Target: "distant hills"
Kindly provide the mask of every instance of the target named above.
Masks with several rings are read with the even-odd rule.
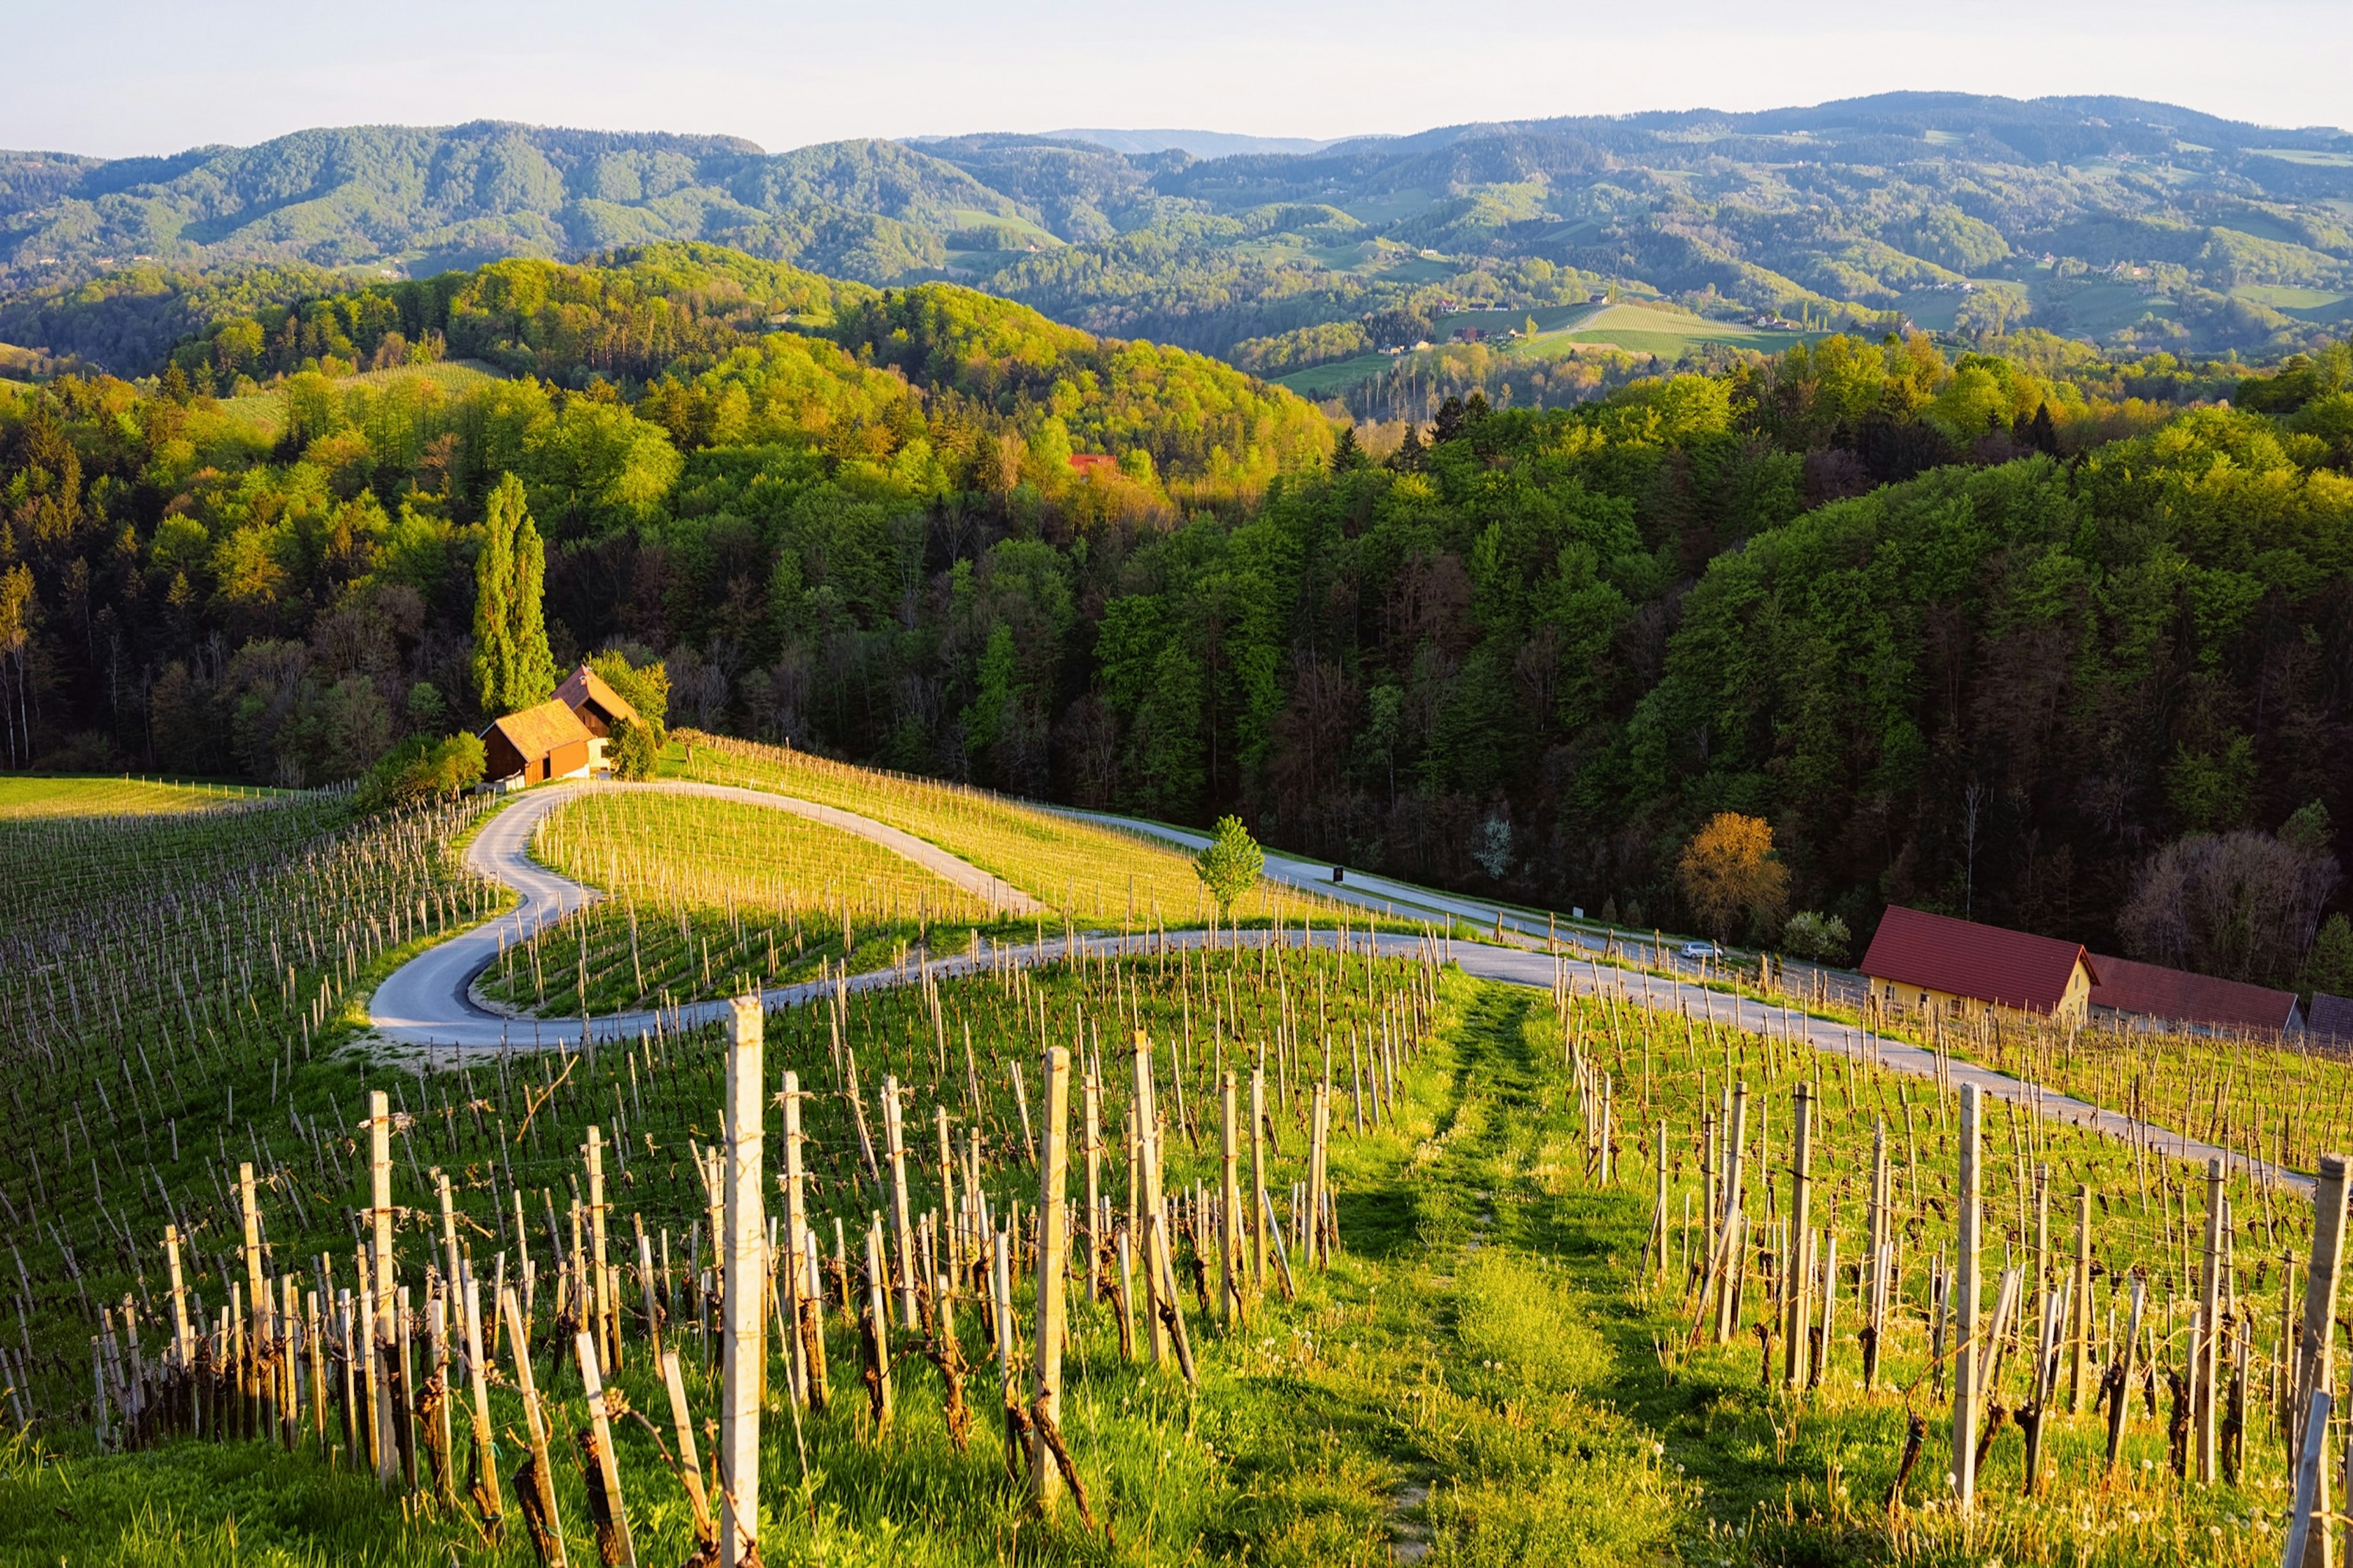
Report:
[[[1337,143],[1338,139],[1321,140],[1258,136],[1199,130],[1065,129],[1043,133],[1048,139],[1087,142],[1123,153],[1151,153],[1177,149],[1201,160],[1245,154],[1303,154],[1320,152]]]
[[[1722,320],[1995,332],[2031,324],[2117,349],[2279,352],[2353,320],[2353,135],[2333,129],[2275,131],[2139,100],[1901,93],[1751,114],[1699,110],[1464,125],[1324,144],[1185,131],[1074,131],[828,143],[772,154],[741,139],[555,130],[503,123],[310,130],[258,145],[112,161],[44,152],[0,154],[0,337],[81,353],[90,279],[179,331],[235,268],[238,300],[348,279],[429,273],[507,256],[573,257],[663,238],[709,240],[833,275],[881,283],[948,278],[1015,298],[1090,331],[1157,339],[1291,370],[1425,335],[1451,312],[1579,305],[1604,289],[1654,298]],[[157,334],[114,331],[111,353],[137,357]]]

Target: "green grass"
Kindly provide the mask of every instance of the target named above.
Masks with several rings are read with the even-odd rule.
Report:
[[[2302,164],[2328,167],[2353,167],[2353,153],[2299,149],[2251,149],[2254,154]]]
[[[481,361],[454,360],[360,373],[337,379],[332,384],[340,388],[364,387],[379,390],[395,383],[410,382],[430,384],[448,395],[457,395],[491,380],[504,379],[503,373]],[[260,433],[274,436],[285,424],[285,402],[283,391],[273,386],[250,395],[220,399],[220,408],[234,419]]]
[[[1364,199],[1342,208],[1352,217],[1370,226],[1383,226],[1430,206],[1438,199],[1430,193],[1418,189],[1395,191],[1385,196]]]
[[[1950,331],[1955,329],[1958,310],[1969,297],[1957,290],[1922,289],[1905,293],[1899,301],[1899,307],[1919,329],[1930,331]]]
[[[1124,1210],[1129,1027],[1151,1034],[1172,1193],[1218,1179],[1215,1068],[1266,1063],[1276,1208],[1301,1173],[1306,1085],[1330,1050],[1342,1257],[1231,1329],[1187,1302],[1202,1386],[1121,1357],[1108,1309],[1075,1301],[1063,1428],[1112,1537],[1032,1517],[1001,1467],[991,1367],[976,1370],[973,1447],[949,1441],[938,1374],[898,1336],[896,1431],[878,1440],[860,1412],[850,1330],[829,1322],[834,1409],[765,1419],[764,1555],[770,1563],[1382,1564],[1416,1544],[1437,1564],[1878,1562],[2095,1565],[2275,1560],[2284,1466],[2259,1395],[2275,1345],[2276,1260],[2308,1245],[2306,1210],[2291,1195],[2230,1180],[2256,1393],[2244,1486],[2180,1487],[2167,1469],[2163,1425],[2136,1406],[2121,1475],[2103,1479],[2094,1415],[2052,1416],[2050,1491],[2024,1500],[2016,1428],[1996,1437],[1973,1521],[1939,1508],[1945,1411],[1929,1388],[1928,1260],[1951,1244],[1954,1094],[1694,1013],[1550,997],[1395,961],[1276,952],[1243,945],[1004,970],[771,1016],[764,1079],[798,1072],[818,1234],[886,1206],[859,1153],[885,1074],[907,1087],[913,1211],[938,1205],[934,1114],[982,1142],[981,1188],[997,1215],[1038,1194],[1015,1070],[1035,1125],[1041,1047],[1072,1044],[1103,1065],[1107,1194]],[[350,1051],[366,988],[406,955],[500,903],[454,871],[454,852],[484,816],[475,803],[366,822],[332,797],[295,796],[213,814],[26,822],[0,833],[12,918],[0,921],[0,1037],[13,1047],[0,1173],[30,1278],[37,1442],[0,1446],[0,1564],[522,1564],[530,1557],[517,1520],[494,1545],[459,1516],[259,1444],[181,1441],[132,1455],[94,1452],[88,1412],[91,1300],[132,1302],[149,1354],[163,1334],[156,1243],[166,1223],[187,1225],[194,1289],[216,1311],[242,1232],[225,1184],[254,1160],[272,1271],[300,1271],[322,1249],[349,1285],[351,1216],[368,1201],[358,1121],[368,1089],[393,1095],[399,1262],[413,1290],[432,1251],[430,1170],[447,1171],[478,1274],[521,1243],[538,1262],[537,1362],[563,1436],[583,1422],[581,1386],[553,1329],[548,1215],[571,1195],[588,1126],[605,1131],[615,1235],[640,1218],[684,1273],[703,1206],[691,1156],[715,1131],[722,1049],[714,1030],[671,1031],[584,1057],[483,1051],[432,1072]],[[1840,1241],[1840,1319],[1820,1386],[1797,1393],[1761,1380],[1755,1336],[1694,1343],[1683,1217],[1701,1196],[1702,1117],[1733,1079],[1750,1088],[1750,1207],[1765,1228],[1789,1212],[1790,1110],[1799,1083],[1816,1091],[1814,1224]],[[1987,1300],[2005,1258],[2035,1258],[2034,1172],[2048,1168],[2057,1250],[2071,1249],[2073,1184],[2096,1191],[2094,1325],[2137,1273],[2154,1292],[2160,1367],[2180,1363],[2204,1206],[2202,1173],[2147,1151],[1989,1107],[1985,1193]],[[2293,1157],[2343,1141],[2353,1065],[2211,1042],[1958,1029],[1947,1045],[2033,1079],[2203,1133],[2289,1122]],[[1100,925],[1124,921],[1123,875],[1165,891],[1192,874],[1183,857],[994,797],[702,739],[697,770],[836,802],[928,837]],[[846,878],[907,876],[773,813],[614,796],[550,834],[546,856],[627,888],[694,895],[712,936],[752,920],[757,900],[830,903]],[[1854,1285],[1874,1128],[1887,1129],[1905,1268],[1881,1387],[1861,1385]],[[641,1562],[689,1555],[683,1494],[642,1429],[625,1421],[617,1438]],[[1414,1041],[1392,1117],[1357,1131],[1354,1068],[1374,1041]],[[1909,1406],[1931,1432],[1900,1512],[1883,1511]],[[617,1384],[638,1411],[666,1411],[636,1321]],[[699,1415],[714,1403],[701,1336],[683,1317],[670,1325]],[[1643,1257],[1663,1122],[1670,1268]],[[584,1498],[568,1447],[555,1467],[576,1561],[588,1560]],[[592,997],[623,984],[629,957],[608,942],[592,952]],[[1748,1321],[1768,1322],[1769,1247],[1752,1258]],[[1618,1113],[1598,1127],[1595,1089],[1607,1073]],[[501,1434],[520,1421],[513,1394],[492,1394]],[[765,1123],[775,1170],[782,1112],[771,1100]],[[1615,1138],[1615,1181],[1595,1163],[1601,1137]],[[2000,1400],[2023,1394],[2015,1356]]]
[[[896,1431],[878,1442],[864,1421],[847,1328],[829,1323],[835,1408],[793,1426],[773,1405],[764,1420],[764,1555],[769,1563],[1385,1563],[1398,1545],[1426,1542],[1438,1564],[1922,1562],[2115,1564],[2182,1561],[2250,1565],[2277,1554],[2278,1442],[2254,1423],[2247,1488],[2180,1489],[2164,1469],[2162,1426],[2136,1408],[2121,1477],[2100,1480],[2094,1416],[2052,1416],[2049,1495],[2021,1500],[2015,1428],[1995,1440],[1972,1523],[1933,1509],[1944,1460],[1941,1412],[1924,1385],[1923,1263],[1948,1237],[1949,1099],[1909,1085],[1919,1172],[1908,1171],[1896,1085],[1773,1041],[1579,1003],[1573,1033],[1620,1094],[1620,1179],[1599,1184],[1561,1026],[1544,993],[1444,977],[1393,1119],[1354,1132],[1345,1043],[1418,977],[1404,965],[1288,954],[1279,973],[1250,950],[949,983],[940,998],[953,1034],[972,1025],[988,1102],[976,1119],[996,1154],[984,1181],[996,1205],[1033,1193],[1000,1065],[1034,1047],[1033,1013],[1059,1024],[1134,1002],[1166,1057],[1194,1021],[1187,1100],[1200,1118],[1215,1003],[1323,1017],[1340,1047],[1333,1163],[1345,1249],[1331,1269],[1230,1331],[1186,1304],[1203,1382],[1189,1398],[1172,1371],[1122,1361],[1109,1309],[1074,1299],[1063,1427],[1112,1540],[1084,1533],[1066,1506],[1052,1521],[1031,1520],[997,1459],[992,1368],[975,1371],[978,1426],[969,1451],[948,1441],[938,1377],[902,1339]],[[1752,1087],[1751,1200],[1759,1215],[1786,1212],[1788,1096],[1799,1080],[1820,1083],[1815,1218],[1854,1243],[1873,1120],[1892,1115],[1908,1269],[1882,1388],[1861,1388],[1850,1287],[1823,1385],[1803,1395],[1759,1385],[1755,1339],[1662,1352],[1689,1320],[1688,1303],[1642,1265],[1652,1177],[1641,1126],[1670,1121],[1670,1217],[1696,1186],[1695,1117],[1731,1064]],[[0,1565],[214,1563],[523,1564],[530,1554],[512,1515],[506,1541],[487,1546],[459,1519],[259,1445],[181,1442],[144,1455],[91,1457],[60,1428],[45,1455],[20,1445],[0,1458]],[[694,1204],[676,1152],[714,1099],[715,1041],[702,1030],[579,1068],[548,1109],[555,1126],[509,1151],[531,1195],[577,1173],[578,1126],[628,1102],[645,1143],[617,1186],[620,1209],[681,1228]],[[925,1005],[914,991],[852,999],[849,1032],[869,1081],[893,1070],[915,1089],[915,1208],[932,1204]],[[640,1428],[625,1422],[617,1438],[641,1562],[680,1562],[689,1552],[682,1496]],[[404,1153],[465,1171],[479,1163],[467,1123],[435,1102],[498,1091],[481,1065],[472,1085],[409,1082],[421,1114],[396,1147],[396,1200],[414,1202]],[[824,1093],[807,1105],[819,1211],[868,1213],[840,1099]],[[2170,1256],[2154,1210],[2119,1195],[2094,1244],[2105,1268],[2149,1268],[2162,1301]],[[2135,1166],[2129,1152],[2046,1125],[2030,1155],[2117,1194]],[[1996,1113],[1987,1184],[1989,1276],[2020,1235],[2008,1128]],[[767,1058],[828,1083],[823,1009],[772,1017]],[[1929,1417],[1927,1451],[1894,1529],[1878,1504],[1893,1475],[1907,1401]],[[1168,1087],[1170,1190],[1214,1178],[1214,1132],[1198,1153]],[[581,1424],[579,1382],[548,1342],[535,1347],[559,1433]],[[1298,1174],[1299,1101],[1271,1090],[1281,1185]],[[576,1559],[588,1555],[577,1467],[560,1456],[556,1474]],[[615,1382],[639,1410],[664,1411],[639,1342]],[[713,1398],[691,1328],[673,1327],[698,1412]],[[458,1201],[490,1222],[470,1242],[482,1268],[497,1229],[470,1176]],[[358,1194],[329,1181],[311,1196],[324,1229]],[[1123,1058],[1105,1049],[1112,1121],[1124,1101]],[[268,1220],[281,1247],[302,1233],[276,1195]],[[501,1425],[517,1421],[512,1394],[493,1394]],[[1107,1190],[1124,1194],[1114,1136]],[[980,1325],[965,1308],[959,1335],[973,1348]],[[427,1240],[403,1239],[412,1268]],[[2178,1314],[2159,1340],[2179,1349]]]
[[[961,951],[976,929],[1026,935],[1026,921],[996,920],[982,900],[871,840],[772,808],[707,797],[637,794],[586,796],[549,815],[534,835],[533,858],[611,895],[508,953],[481,984],[484,994],[502,1004],[555,1017],[576,1017],[583,1008],[580,975],[588,974],[586,1006],[596,1015],[773,986],[811,977],[822,960],[860,970],[890,963],[900,947],[927,941],[934,951]]]
[[[2353,296],[2342,291],[2286,285],[2241,284],[2229,290],[2232,296],[2284,310],[2321,309],[2338,305]]]
[[[1445,342],[1459,329],[1473,328],[1484,331],[1492,342],[1503,339],[1506,332],[1523,329],[1531,316],[1535,319],[1539,334],[1556,332],[1584,323],[1610,307],[1588,303],[1526,309],[1474,310],[1438,318],[1432,322],[1432,342]]]
[[[1620,303],[1605,307],[1562,335],[1567,342],[1605,344],[1635,353],[1645,353],[1670,359],[1680,358],[1703,345],[1715,343],[1773,353],[1820,335],[1719,322],[1652,306]]]
[[[1081,924],[1099,929],[1198,924],[1211,912],[1190,857],[1153,840],[1039,809],[1020,801],[928,778],[897,775],[840,763],[802,752],[687,731],[676,731],[663,771],[674,776],[755,788],[837,806],[900,828],[1008,881]],[[1237,921],[1366,919],[1361,910],[1263,881],[1234,908]]]
[[[2284,285],[2241,285],[2230,290],[2232,296],[2273,308],[2293,317],[2317,322],[2332,322],[2353,314],[2353,292]]]
[[[2137,283],[2110,279],[2072,279],[2053,280],[2046,276],[2038,278],[2028,291],[2040,323],[2047,320],[2053,329],[2072,335],[2100,338],[2134,324],[2149,316],[2171,317],[2178,309],[2168,297],[2145,295]]]
[[[1440,258],[1409,256],[1377,269],[1377,276],[1403,282],[1419,284],[1442,282],[1455,276],[1460,269],[1452,261]]]
[[[1397,361],[1386,353],[1366,353],[1294,372],[1272,379],[1271,384],[1282,386],[1301,396],[1317,400],[1337,395],[1356,385],[1387,373]]]
[[[275,793],[245,786],[177,784],[121,776],[58,777],[18,775],[0,778],[0,819],[167,814],[199,810],[231,801],[258,798]]]
[[[1000,230],[1033,243],[1041,250],[1062,247],[1066,242],[1048,229],[1022,216],[974,209],[953,209],[946,215],[949,225],[958,228]]]

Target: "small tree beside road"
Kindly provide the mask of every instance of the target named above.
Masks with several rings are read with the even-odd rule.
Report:
[[[1264,855],[1239,817],[1229,815],[1219,819],[1213,829],[1211,842],[1194,858],[1197,874],[1217,904],[1221,923],[1230,924],[1231,910],[1236,901],[1254,885],[1263,870]]]

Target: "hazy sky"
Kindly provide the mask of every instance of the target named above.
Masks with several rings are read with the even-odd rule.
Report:
[[[1755,110],[1904,88],[2010,94],[2123,93],[2272,124],[2353,124],[2353,4],[2346,0],[1945,0],[1941,3],[1497,0],[1473,6],[1373,0],[1100,0],[991,5],[953,0],[850,4],[573,0],[564,5],[439,0],[353,6],[266,0],[121,0],[100,10],[49,0],[0,0],[8,88],[0,97],[0,145],[117,155],[258,141],[304,126],[371,122],[448,123],[486,117],[595,128],[732,132],[775,150],[842,137],[1087,126],[1205,128],[1272,135],[1330,137],[1492,119],[1695,107]]]

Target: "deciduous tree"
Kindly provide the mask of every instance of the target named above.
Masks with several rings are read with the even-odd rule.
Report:
[[[1265,865],[1263,852],[1240,818],[1230,815],[1221,817],[1215,826],[1210,842],[1195,858],[1196,873],[1218,905],[1221,921],[1229,922],[1233,906],[1257,881]]]
[[[1776,857],[1770,825],[1759,818],[1725,811],[1715,816],[1688,842],[1677,864],[1677,881],[1697,921],[1720,942],[1727,939],[1742,913],[1767,926],[1778,915],[1787,896],[1788,870]]]

